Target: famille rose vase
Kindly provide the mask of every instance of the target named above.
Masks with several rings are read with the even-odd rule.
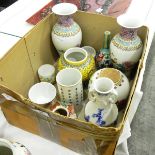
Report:
[[[6,139],[4,139],[0,138],[0,155],[31,155],[31,154],[25,146],[21,144],[16,142],[12,142]]]
[[[134,67],[134,66],[139,60],[141,56],[143,47],[143,44],[140,38],[137,34],[137,30],[142,26],[143,22],[139,19],[132,17],[127,16],[129,15],[120,15],[117,19],[117,23],[122,27],[120,33],[116,34],[112,40],[110,44],[110,55],[113,62],[113,66],[123,72],[128,74]]]
[[[117,93],[114,88],[114,84],[112,80],[108,78],[103,78],[105,77],[97,79],[94,82],[94,86],[91,90],[90,89],[88,94],[89,102],[86,104],[85,109],[85,120],[93,123],[100,126],[106,126],[110,125],[116,121],[118,115],[118,111],[117,107],[115,103],[117,102]]]
[[[96,62],[97,69],[100,69],[106,67],[110,67],[112,66],[112,62],[110,56],[110,51],[109,47],[111,38],[111,32],[109,31],[105,31],[104,33],[104,37],[103,46],[97,53],[95,58]]]
[[[56,4],[52,9],[52,10],[58,17],[57,23],[53,26],[52,32],[51,34],[53,43],[55,47],[59,54],[59,55],[63,54],[66,50],[72,47],[79,47],[81,43],[82,39],[82,32],[80,26],[73,20],[72,15],[73,14],[77,11],[77,6],[73,4],[69,3],[58,3],[60,4]]]
[[[91,55],[89,55],[85,49],[77,47],[76,47],[68,49],[63,55],[62,54],[58,60],[57,67],[58,67],[58,71],[59,71],[65,68],[73,68],[77,69],[81,72],[82,76],[82,81],[87,81],[95,71],[96,70],[94,57]]]

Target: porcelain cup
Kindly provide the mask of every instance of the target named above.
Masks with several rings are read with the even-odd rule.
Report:
[[[53,101],[51,100],[54,100],[56,96],[56,89],[51,83],[45,82],[39,82],[41,83],[37,83],[30,88],[28,94],[29,99],[33,102],[35,103],[43,106],[51,102]]]
[[[82,76],[81,72],[77,69],[73,68],[66,68],[58,72],[57,77],[56,75],[56,80],[58,88],[58,91],[61,101],[68,103],[74,104],[78,105],[79,104],[83,101],[83,89],[82,80]]]
[[[40,81],[45,82],[54,83],[55,81],[55,67],[53,65],[47,64],[43,64],[45,65],[41,65],[38,70],[38,74]]]

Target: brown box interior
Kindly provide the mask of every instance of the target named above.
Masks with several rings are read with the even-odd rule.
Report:
[[[56,51],[52,43],[51,38],[51,32],[52,28],[56,21],[56,16],[52,14],[38,24],[15,45],[0,61],[0,85],[1,83],[0,90],[1,93],[5,92],[6,93],[18,100],[19,101],[7,101],[6,99],[2,105],[2,109],[9,123],[28,131],[54,141],[71,149],[78,152],[86,154],[106,154],[108,155],[113,154],[115,146],[122,129],[127,116],[128,111],[136,85],[139,73],[142,66],[142,61],[145,54],[145,50],[147,45],[147,40],[148,30],[145,26],[139,29],[138,33],[142,40],[144,45],[143,53],[137,69],[133,84],[128,101],[128,103],[120,124],[116,127],[105,127],[101,128],[86,122],[79,121],[66,118],[56,115],[41,107],[36,106],[30,102],[27,98],[27,94],[30,87],[37,82],[39,82],[37,73],[38,67],[45,63],[54,64],[58,56]],[[82,45],[89,45],[93,47],[98,50],[102,47],[103,41],[104,31],[108,30],[112,32],[112,37],[120,31],[120,27],[117,23],[115,18],[90,13],[86,13],[79,11],[74,15],[74,20],[80,25],[83,34]],[[30,109],[34,107],[48,113],[50,118],[35,112]],[[48,133],[50,129],[53,133]],[[4,97],[0,96],[1,100]],[[56,133],[59,136],[55,136]]]

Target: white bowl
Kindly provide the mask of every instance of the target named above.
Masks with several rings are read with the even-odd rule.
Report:
[[[33,102],[37,104],[47,104],[53,100],[56,96],[56,88],[51,84],[47,82],[39,82],[41,83],[37,83],[30,88],[28,94],[29,99]]]

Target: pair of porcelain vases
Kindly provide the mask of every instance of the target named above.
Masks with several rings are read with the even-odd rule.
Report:
[[[99,71],[95,72],[96,67],[94,57],[86,51],[80,47],[82,39],[82,32],[80,26],[73,20],[72,15],[77,11],[77,7],[73,4],[67,3],[61,3],[54,6],[52,10],[58,17],[58,21],[53,27],[51,35],[53,43],[56,49],[60,55],[58,62],[58,70],[69,67],[79,69],[82,74],[83,81],[89,80],[89,92],[95,92],[93,93],[89,93],[89,97],[90,102],[87,103],[85,110],[85,115],[86,120],[94,123],[101,126],[108,125],[112,123],[116,118],[118,111],[115,103],[122,105],[126,100],[128,96],[129,92],[129,82],[126,76],[121,72],[125,73],[131,71],[140,58],[142,51],[142,42],[137,33],[137,29],[142,26],[143,23],[139,20],[130,17],[126,15],[122,15],[117,18],[117,22],[122,28],[120,33],[116,34],[111,41],[106,33],[106,41],[103,48],[97,53],[96,58]],[[108,90],[97,90],[100,88],[96,88],[97,82],[101,78],[107,78],[112,82],[108,82],[110,86],[106,86],[108,88],[102,88]],[[108,67],[112,64],[114,68],[107,68],[101,69],[99,68]],[[109,117],[110,112],[112,114],[113,111],[113,117]],[[114,97],[111,97],[111,93]],[[90,96],[95,96],[91,98]],[[109,42],[110,48],[108,45]],[[90,112],[92,113],[90,116]]]

